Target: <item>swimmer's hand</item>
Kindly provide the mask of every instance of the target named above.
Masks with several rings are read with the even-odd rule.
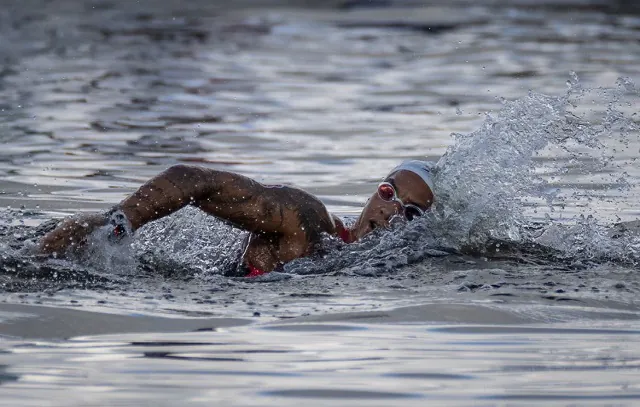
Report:
[[[92,213],[90,214],[80,214],[67,218],[60,222],[56,228],[42,237],[39,243],[39,251],[46,254],[53,254],[62,255],[69,250],[74,250],[83,246],[86,242],[86,238],[96,229],[106,224],[107,219],[103,213]]]

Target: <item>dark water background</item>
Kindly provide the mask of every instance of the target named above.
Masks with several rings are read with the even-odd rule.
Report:
[[[640,176],[636,159],[640,150],[637,83],[640,78],[640,17],[635,3],[600,1],[375,2],[39,1],[4,1],[0,16],[0,195],[0,332],[0,398],[9,405],[283,405],[304,403],[452,405],[634,405],[640,397],[638,323],[640,241],[634,224],[626,231],[612,224],[637,220]],[[268,183],[294,184],[319,196],[333,212],[352,218],[382,177],[403,158],[441,158],[438,179],[440,206],[432,218],[353,246],[332,244],[328,257],[295,262],[282,272],[252,282],[220,275],[236,257],[241,233],[189,209],[143,230],[123,247],[101,243],[83,259],[40,259],[30,251],[42,223],[70,213],[106,209],[172,163],[193,163],[242,173]]]

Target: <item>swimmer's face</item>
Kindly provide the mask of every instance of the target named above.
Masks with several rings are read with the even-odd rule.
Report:
[[[402,203],[395,201],[384,201],[376,191],[368,201],[364,208],[353,229],[353,238],[359,239],[377,228],[381,227],[386,228],[390,226],[390,221],[394,216],[398,215],[403,217],[403,212]],[[415,205],[423,210],[428,210],[431,206],[434,197],[432,191],[418,175],[410,171],[401,170],[391,174],[384,181],[391,183],[395,188],[398,198],[405,204]]]

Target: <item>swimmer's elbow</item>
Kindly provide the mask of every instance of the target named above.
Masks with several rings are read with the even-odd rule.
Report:
[[[209,191],[217,176],[218,171],[203,167],[181,164],[177,164],[170,167],[163,172],[162,177],[174,186],[176,195],[182,196],[183,198],[188,197],[191,203],[196,203],[200,200],[208,197]]]
[[[176,179],[174,180],[184,179],[188,179],[192,178],[197,173],[202,170],[202,168],[194,166],[183,164],[175,164],[168,168],[164,171],[164,175],[170,179]]]
[[[164,171],[164,176],[168,178],[179,185],[187,185],[191,184],[202,187],[209,186],[213,184],[225,184],[232,183],[235,179],[240,177],[239,175],[224,171],[217,170],[199,166],[183,164],[175,164]]]

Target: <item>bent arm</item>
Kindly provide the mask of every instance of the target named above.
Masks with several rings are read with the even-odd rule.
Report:
[[[119,210],[126,216],[134,230],[139,228],[145,224],[168,215],[188,205],[193,205],[208,213],[250,232],[266,234],[289,235],[303,234],[308,238],[310,233],[323,232],[334,233],[334,224],[324,205],[316,198],[301,190],[285,187],[269,187],[247,177],[234,173],[187,165],[175,165],[151,179],[113,209]],[[103,215],[92,215],[92,222],[87,226],[74,218],[66,220],[55,230],[46,235],[41,242],[41,249],[46,252],[58,251],[71,245],[79,245],[97,227],[105,224],[109,220]]]
[[[150,180],[117,206],[127,217],[134,230],[149,222],[166,216],[188,205],[193,205],[208,213],[248,231],[260,233],[285,233],[286,218],[290,209],[305,202],[293,202],[284,194],[279,194],[276,189],[267,187],[252,179],[235,173],[185,165],[175,165]]]

